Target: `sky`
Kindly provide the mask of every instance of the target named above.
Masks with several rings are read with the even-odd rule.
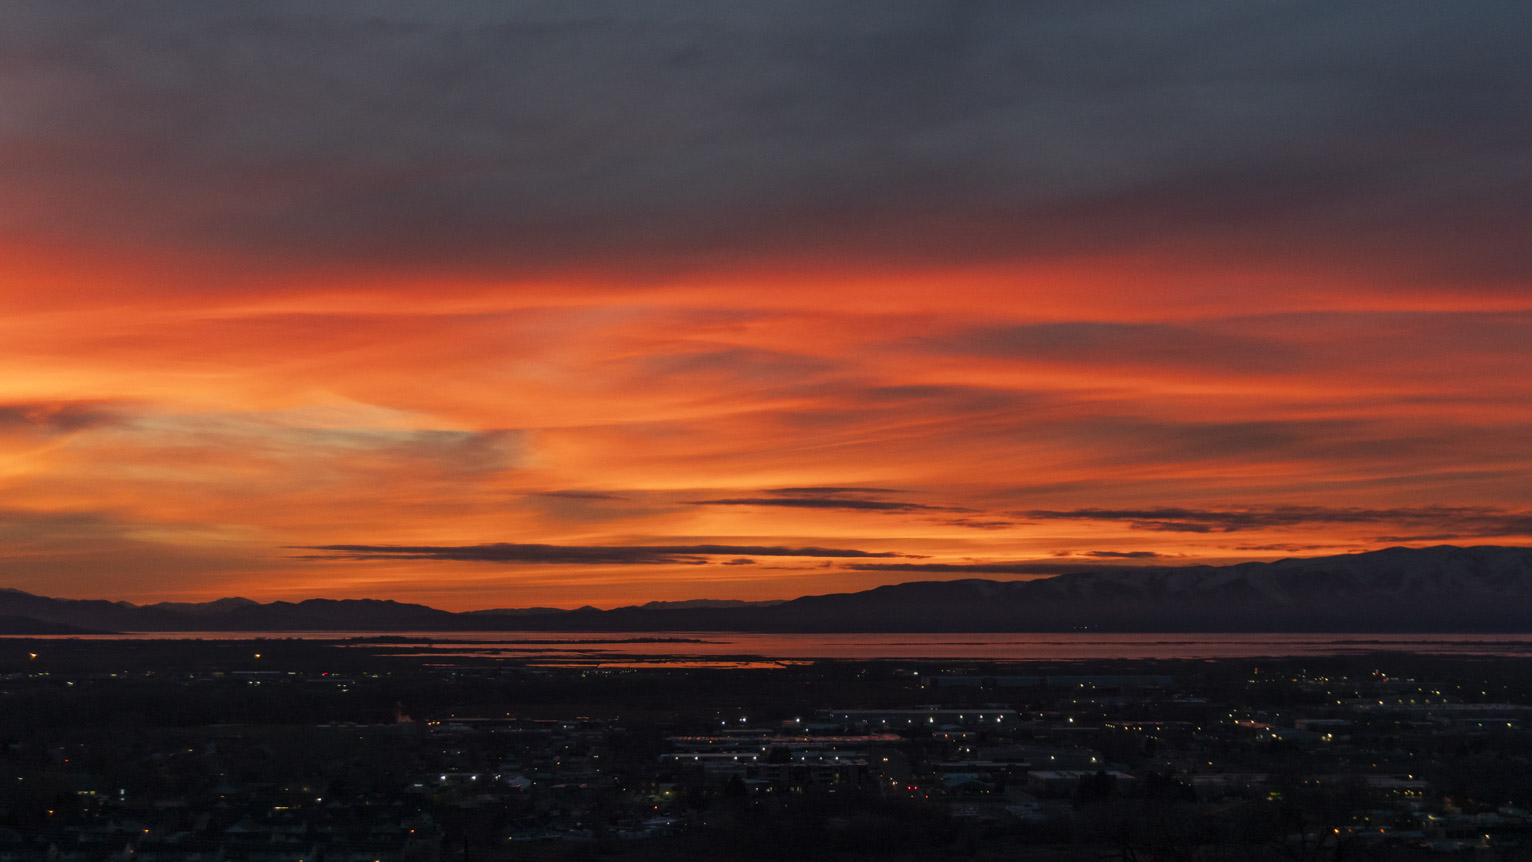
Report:
[[[136,601],[380,596],[452,609],[623,604],[697,598],[780,599],[919,579],[1039,577],[1086,567],[1217,563],[1437,544],[1532,544],[1532,47],[1532,5],[1512,2],[736,2],[92,2],[17,0],[0,28],[0,585],[47,595]]]

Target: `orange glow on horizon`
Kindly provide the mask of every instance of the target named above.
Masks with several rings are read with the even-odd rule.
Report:
[[[18,586],[48,593],[146,599],[245,595],[276,598],[384,593],[448,606],[615,603],[698,597],[781,598],[920,578],[920,573],[859,571],[825,559],[733,566],[522,566],[426,561],[357,563],[302,561],[284,547],[332,544],[458,545],[500,541],[579,545],[703,543],[842,547],[913,554],[928,563],[1113,559],[1065,554],[1152,552],[1151,564],[1272,557],[1304,545],[1321,552],[1376,547],[1391,527],[1383,521],[1258,527],[1231,533],[1145,531],[1128,522],[1038,522],[1017,513],[1036,509],[1285,506],[1396,508],[1475,504],[1517,509],[1521,502],[1505,476],[1526,474],[1527,356],[1513,345],[1475,342],[1478,312],[1421,312],[1419,297],[1365,307],[1355,294],[1322,310],[1264,316],[1237,296],[1220,309],[1194,289],[1187,304],[1101,303],[1104,294],[1143,298],[1166,289],[1118,287],[1004,292],[995,273],[917,274],[874,305],[854,285],[834,292],[735,277],[727,289],[644,287],[615,299],[509,290],[380,287],[379,291],[121,294],[108,301],[23,312],[0,322],[0,405],[10,405],[0,461],[10,511],[21,513]],[[849,487],[885,509],[708,503],[763,498],[787,487]],[[107,577],[108,561],[127,555],[141,561]]]

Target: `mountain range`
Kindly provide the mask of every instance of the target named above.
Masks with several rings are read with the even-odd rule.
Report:
[[[233,597],[205,603],[135,603],[51,598],[0,588],[0,634],[61,634],[95,632],[284,631],[505,631],[1020,632],[1100,631],[1105,632],[1532,632],[1532,548],[1437,546],[1220,566],[1112,566],[1023,581],[972,579],[910,582],[849,593],[808,596],[781,602],[693,601],[663,602],[613,609],[506,608],[455,613],[420,605],[373,599],[258,602]]]

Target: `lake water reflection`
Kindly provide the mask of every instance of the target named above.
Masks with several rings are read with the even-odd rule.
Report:
[[[1446,655],[1532,655],[1532,634],[1449,634],[1295,633],[1251,634],[1207,633],[911,633],[801,634],[711,632],[207,632],[171,633],[156,632],[91,637],[95,639],[270,639],[293,638],[350,641],[400,654],[473,655],[532,663],[566,664],[611,661],[627,664],[648,658],[668,663],[739,666],[748,659],[766,659],[753,666],[773,666],[784,660],[845,659],[960,659],[985,661],[1212,658],[1325,655],[1390,651]]]

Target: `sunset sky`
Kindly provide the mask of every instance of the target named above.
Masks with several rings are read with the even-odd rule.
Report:
[[[1498,2],[509,2],[22,2],[6,4],[0,34],[0,585],[48,595],[142,601],[376,596],[458,609],[704,598],[779,599],[930,578],[1037,576],[1087,566],[1221,562],[1427,544],[1532,544],[1532,3]]]

